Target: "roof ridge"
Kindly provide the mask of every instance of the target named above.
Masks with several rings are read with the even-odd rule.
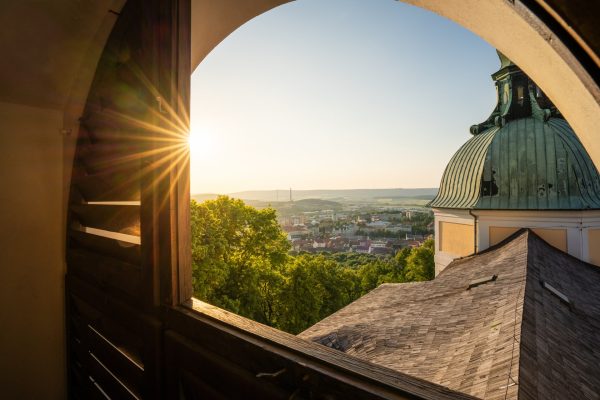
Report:
[[[533,231],[529,231],[527,243],[527,267],[523,306],[522,310],[519,352],[519,393],[541,398],[552,397],[562,393],[563,397],[568,392],[562,390],[564,382],[569,382],[569,387],[578,389],[578,394],[568,390],[569,397],[583,397],[587,390],[598,391],[600,387],[600,379],[596,373],[587,369],[588,365],[597,365],[600,360],[600,352],[593,350],[600,339],[598,331],[600,320],[600,304],[596,296],[596,288],[600,286],[600,268],[579,259],[551,245]],[[564,376],[564,381],[554,381],[551,376]]]
[[[532,230],[528,228],[524,228],[529,231],[530,235],[529,234],[528,240],[533,240],[530,238],[533,238],[539,242],[543,243],[543,247],[544,246],[554,252],[556,252],[565,256],[571,260],[576,262],[580,264],[586,268],[590,269],[596,273],[600,274],[600,267],[598,266],[582,260],[572,255],[553,246],[546,241]],[[529,251],[528,256],[529,258]]]

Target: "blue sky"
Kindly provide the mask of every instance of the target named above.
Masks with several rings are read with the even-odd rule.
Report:
[[[452,22],[427,11],[391,0],[300,0],[278,7],[253,19],[231,34],[202,61],[192,75],[191,136],[191,193],[229,193],[242,190],[382,188],[437,187],[446,164],[452,155],[469,138],[468,127],[487,118],[495,103],[495,91],[490,75],[498,69],[499,63],[495,50],[480,38]]]

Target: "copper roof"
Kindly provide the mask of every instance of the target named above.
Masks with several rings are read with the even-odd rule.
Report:
[[[600,176],[589,156],[572,129],[542,90],[517,66],[500,52],[501,69],[492,75],[498,95],[497,104],[487,120],[470,128],[473,137],[455,153],[444,172],[438,193],[429,205],[438,208],[526,210],[573,210],[600,209]]]
[[[552,247],[530,231],[523,230],[500,244],[480,254],[453,261],[434,281],[400,284],[385,284],[298,335],[381,365],[468,394],[487,399],[571,399],[600,399],[600,295],[600,269],[576,259]],[[467,289],[469,284],[478,280],[486,280],[494,275],[498,278]]]
[[[547,121],[533,117],[511,120],[502,127],[492,127],[473,137],[458,150],[449,163],[443,175],[438,194],[429,205],[438,208],[483,209],[537,210],[571,210],[600,209],[600,176],[592,161],[573,131],[564,119],[552,118]]]

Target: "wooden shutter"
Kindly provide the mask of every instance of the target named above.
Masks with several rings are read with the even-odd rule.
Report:
[[[66,282],[69,384],[71,398],[163,398],[161,305],[173,304],[190,297],[190,286],[183,271],[179,279],[178,265],[185,269],[189,262],[186,230],[190,228],[186,218],[187,207],[179,207],[180,202],[189,201],[189,190],[186,186],[188,170],[186,138],[188,119],[190,65],[189,58],[189,0],[129,0],[120,12],[114,12],[116,21],[99,62],[80,123],[70,193],[67,228],[67,275]]]

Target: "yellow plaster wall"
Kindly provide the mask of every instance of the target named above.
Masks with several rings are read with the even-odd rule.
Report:
[[[566,229],[536,228],[531,229],[540,237],[553,246],[567,253],[567,233]],[[492,246],[500,242],[522,228],[519,227],[499,227],[493,226],[489,228],[489,245]]]
[[[596,265],[600,265],[600,229],[591,229],[588,231],[589,249],[589,262]]]
[[[567,233],[566,229],[554,229],[534,228],[533,231],[539,236],[551,245],[559,249],[564,252],[568,252],[567,241]]]
[[[439,221],[439,241],[440,239],[439,249],[443,252],[447,252],[459,256],[466,256],[474,253],[474,225],[454,223],[443,221]]]
[[[521,228],[515,227],[499,227],[493,226],[489,228],[489,246],[493,246],[497,244],[514,233]]]

